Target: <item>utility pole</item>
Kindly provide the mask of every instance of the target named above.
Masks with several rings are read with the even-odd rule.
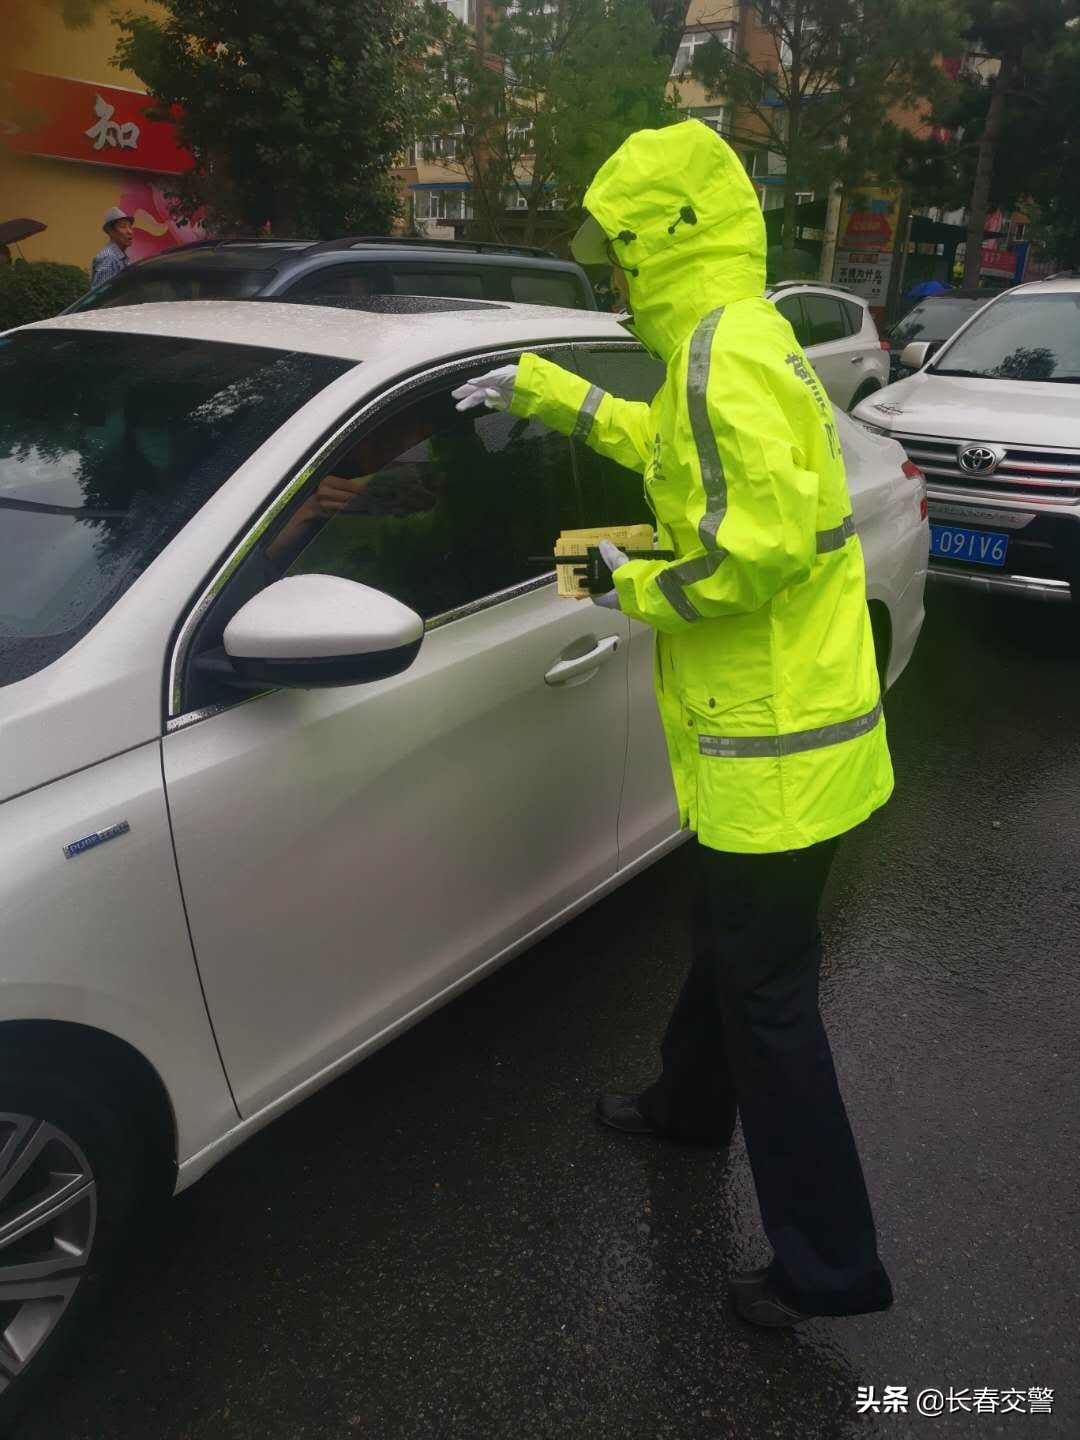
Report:
[[[830,184],[824,228],[819,276],[819,280],[827,284],[832,282],[842,205],[843,187],[837,179]]]

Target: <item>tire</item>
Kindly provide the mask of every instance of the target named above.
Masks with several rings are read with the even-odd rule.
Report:
[[[875,656],[881,694],[884,700],[886,692],[886,679],[891,651],[892,640],[891,623],[888,611],[880,602],[875,601],[870,604],[871,625],[875,649]]]
[[[126,1108],[122,1094],[88,1068],[76,1078],[74,1066],[65,1074],[48,1051],[14,1042],[0,1060],[0,1434],[7,1435],[14,1420],[56,1364],[87,1311],[100,1294],[111,1263],[136,1216],[142,1189],[136,1180],[135,1116]],[[40,1207],[43,1196],[52,1199],[53,1206]]]
[[[882,387],[876,383],[867,383],[858,389],[847,407],[849,414],[859,404],[873,394],[878,392]]]

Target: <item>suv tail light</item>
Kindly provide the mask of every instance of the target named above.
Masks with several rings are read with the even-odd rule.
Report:
[[[928,520],[928,505],[925,476],[919,467],[910,460],[905,460],[901,466],[904,476],[917,482],[917,491],[919,498],[919,511],[921,520]]]
[[[881,349],[886,352],[890,352],[890,342],[886,338],[881,338],[879,342]]]

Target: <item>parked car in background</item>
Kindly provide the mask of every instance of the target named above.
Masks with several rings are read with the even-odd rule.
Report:
[[[889,379],[888,345],[880,338],[867,301],[846,290],[814,282],[790,281],[770,285],[765,292],[789,322],[835,406],[848,410],[887,384]]]
[[[331,303],[379,294],[423,295],[550,305],[596,310],[593,289],[582,267],[534,247],[404,238],[347,237],[323,242],[299,240],[209,240],[179,247],[132,265],[112,281],[77,300],[65,313],[126,305],[180,300],[283,299]]]
[[[563,528],[648,519],[641,476],[534,422],[495,411],[459,415],[450,392],[466,378],[537,350],[623,398],[651,399],[664,371],[609,315],[452,299],[372,296],[341,310],[300,304],[210,302],[104,307],[10,332],[0,342],[0,905],[0,1409],[12,1404],[61,1346],[112,1247],[153,1198],[190,1185],[257,1129],[679,844],[681,831],[653,689],[653,633],[617,611],[557,598],[554,572],[535,565]],[[923,479],[898,446],[837,415],[884,684],[908,664],[922,621],[928,540]]]
[[[901,351],[912,341],[926,342],[930,347],[929,357],[967,320],[994,297],[996,292],[983,288],[970,288],[947,291],[920,299],[889,331],[887,337],[890,348],[890,384],[913,373],[901,363]]]
[[[982,307],[926,361],[932,341],[912,341],[900,358],[915,373],[859,406],[854,416],[875,433],[896,439],[927,476],[932,534],[932,572],[945,580],[1075,603],[1080,613],[1080,276],[1062,276],[1009,289]]]

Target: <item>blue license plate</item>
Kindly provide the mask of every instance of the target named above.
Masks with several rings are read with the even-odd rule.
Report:
[[[991,566],[1003,566],[1006,557],[1009,539],[1009,535],[953,526],[931,524],[931,555],[935,557]]]

